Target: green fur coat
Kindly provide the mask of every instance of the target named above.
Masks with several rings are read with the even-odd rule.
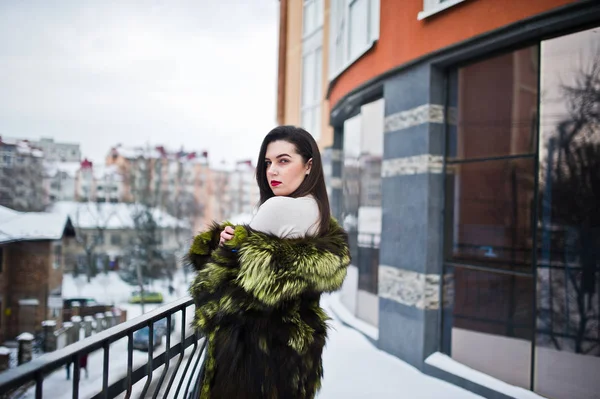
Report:
[[[321,357],[325,343],[328,317],[319,304],[321,293],[338,290],[342,285],[350,259],[347,236],[344,230],[332,219],[329,231],[322,236],[293,239],[285,239],[253,230],[247,226],[236,226],[233,239],[219,247],[219,234],[227,224],[216,225],[195,237],[187,257],[197,270],[196,278],[189,289],[196,302],[195,326],[208,337],[207,356],[202,380],[200,399],[298,399],[313,398],[320,387],[323,373]]]

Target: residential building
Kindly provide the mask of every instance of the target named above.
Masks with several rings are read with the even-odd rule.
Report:
[[[600,215],[595,205],[600,183],[600,121],[597,114],[600,67],[600,5],[597,1],[541,0],[509,3],[502,0],[339,0],[321,1],[281,0],[278,108],[279,122],[314,127],[299,116],[310,107],[313,92],[301,90],[312,78],[309,62],[319,62],[324,86],[318,101],[327,109],[320,135],[331,175],[328,181],[333,212],[349,232],[354,260],[341,295],[342,304],[370,325],[378,347],[425,371],[488,397],[514,397],[509,387],[521,387],[549,397],[589,398],[600,390],[594,370],[600,369],[600,270],[598,262]],[[322,53],[311,58],[314,41],[310,33],[315,3],[322,13]],[[461,373],[465,366],[485,374]],[[380,170],[379,182],[369,179]]]
[[[245,160],[236,163],[234,171],[231,172],[229,179],[229,185],[231,202],[230,213],[231,216],[242,215],[253,215],[260,200],[260,194],[256,180],[256,169],[251,160]]]
[[[55,213],[68,216],[71,220],[76,233],[76,239],[65,248],[65,256],[68,260],[65,266],[65,272],[70,273],[74,272],[86,274],[89,262],[93,262],[96,270],[117,270],[133,245],[138,234],[134,218],[141,207],[132,203],[114,203],[61,201],[53,204],[51,210]],[[160,209],[152,208],[151,213],[160,233],[160,250],[166,255],[177,257],[174,267],[181,267],[181,260],[192,236],[191,228],[186,220],[178,220]]]
[[[74,229],[68,216],[41,212],[18,212],[0,205],[0,342],[14,338],[24,332],[35,333],[40,331],[42,321],[49,320],[62,321],[62,277],[66,262],[62,250],[74,240]]]
[[[80,162],[44,162],[46,181],[47,179],[46,188],[49,194],[49,202],[62,201],[73,201],[76,196],[76,184],[77,176],[80,171],[81,166]]]
[[[42,211],[49,202],[48,193],[45,186],[44,155],[42,151],[26,140],[13,140],[0,137],[0,204],[21,211]]]
[[[47,162],[57,163],[64,162],[79,162],[81,159],[81,155],[80,144],[74,143],[67,143],[55,142],[53,138],[42,138],[38,140],[10,137],[3,138],[7,141],[15,142],[22,141],[28,142],[31,146],[41,150],[44,154],[44,157]]]
[[[103,166],[105,165],[95,165],[90,161],[85,159],[79,163],[75,179],[75,200],[82,202],[92,201],[95,202],[119,202],[123,188],[122,181],[122,176],[115,165]]]
[[[230,171],[226,168],[210,167],[208,160],[208,152],[187,152],[182,149],[178,151],[170,151],[165,146],[130,148],[118,146],[112,148],[106,159],[106,166],[115,167],[120,179],[119,199],[123,202],[132,202],[151,199],[152,205],[166,210],[178,219],[189,219],[195,231],[199,230],[216,220],[222,221],[232,213],[229,186]]]
[[[55,142],[53,138],[42,138],[39,140],[30,140],[30,143],[34,146],[41,149],[44,153],[45,159],[50,162],[79,162],[81,159],[81,155],[80,144],[74,143],[65,143]]]

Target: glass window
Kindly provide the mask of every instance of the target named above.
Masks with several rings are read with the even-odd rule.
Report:
[[[379,18],[380,0],[332,0],[330,11],[330,22],[331,28],[329,32],[330,53],[329,58],[329,79],[331,80],[368,50],[379,37]]]
[[[533,157],[452,164],[448,165],[446,179],[447,216],[446,243],[446,261],[457,263],[531,272],[532,238],[535,162]]]
[[[383,145],[384,100],[379,100],[362,106],[360,114],[345,121],[344,128],[342,183],[342,211],[341,220],[349,236],[351,254],[353,261],[352,267],[358,270],[358,283],[356,287],[356,316],[377,326],[378,310],[378,284],[379,250],[382,218],[381,197],[381,169]]]
[[[318,47],[312,52],[307,53],[303,58],[302,89],[302,98],[301,121],[302,126],[317,139],[320,137],[321,125],[321,104],[322,66],[322,48]]]
[[[533,230],[534,232],[537,118],[538,46],[532,46],[454,70],[449,77],[449,106],[456,108],[456,122],[450,119],[447,126],[448,137],[446,150],[444,259],[446,279],[444,293],[443,326],[443,350],[462,363],[512,384],[526,388],[530,387],[534,307]]]
[[[596,397],[600,391],[598,372],[600,368],[600,210],[599,206],[600,190],[600,28],[541,42],[541,76],[540,125],[538,213],[537,299],[538,309],[535,360],[535,391],[545,396],[578,399]]]
[[[368,6],[369,0],[355,0],[350,2],[349,9],[349,39],[348,43],[350,58],[352,59],[358,56],[365,48],[368,44],[369,40],[368,19]]]
[[[461,68],[457,72],[457,81],[454,89],[455,103],[457,110],[457,122],[450,131],[448,139],[448,159],[468,159],[534,153],[537,147],[536,139],[537,131],[537,90],[539,69],[537,60],[538,46],[533,46],[528,48],[503,55]]]

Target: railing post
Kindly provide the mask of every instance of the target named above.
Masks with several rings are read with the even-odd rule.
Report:
[[[76,302],[72,304],[71,311],[71,316],[80,316],[81,312],[80,305]]]
[[[18,345],[18,365],[20,365],[31,361],[32,357],[32,345],[34,338],[33,334],[27,333],[23,333],[17,337]]]
[[[104,314],[100,313],[98,313],[95,315],[96,323],[96,332],[100,332],[104,330],[105,328],[104,323],[105,325],[105,320]]]
[[[111,311],[107,311],[103,314],[105,315],[106,327],[107,329],[112,327],[117,323],[114,323],[114,316],[112,312]]]
[[[56,321],[52,320],[47,320],[42,322],[42,328],[44,340],[43,343],[43,351],[47,353],[48,352],[56,351],[57,347],[56,336],[54,333],[56,329]]]
[[[10,353],[11,353],[9,349],[3,346],[0,346],[0,372],[7,370],[10,366]]]
[[[117,325],[123,322],[125,320],[122,320],[122,313],[121,309],[117,308],[114,308],[113,310],[115,325]]]
[[[73,323],[71,322],[64,322],[63,325],[65,337],[66,339],[65,346],[67,346],[73,343],[72,332],[73,334]]]
[[[73,342],[78,342],[80,338],[81,324],[81,317],[77,315],[78,316],[73,316],[71,317],[71,321],[73,324]]]
[[[86,338],[92,335],[92,324],[94,320],[95,319],[91,316],[85,316],[83,320],[84,335],[85,337]]]

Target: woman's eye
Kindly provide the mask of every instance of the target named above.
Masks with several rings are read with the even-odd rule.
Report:
[[[265,164],[268,168],[271,164],[271,162],[270,161],[266,161]]]
[[[283,163],[287,163],[290,162],[286,159],[281,159],[280,162]]]

